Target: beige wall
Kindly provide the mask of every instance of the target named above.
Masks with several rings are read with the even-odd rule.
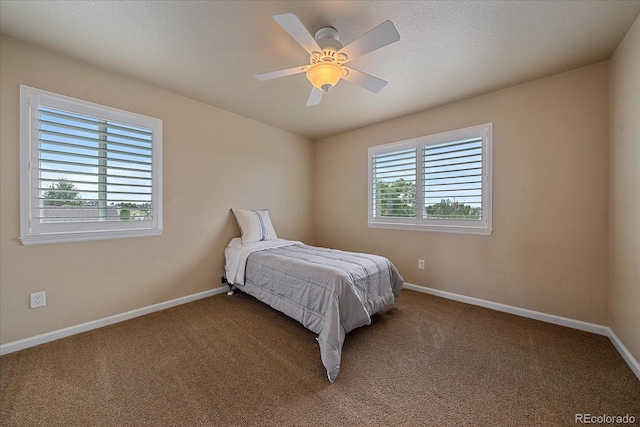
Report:
[[[608,233],[608,62],[594,65],[332,137],[315,142],[315,234],[318,245],[378,253],[389,257],[409,283],[598,324],[607,324]],[[493,121],[493,233],[490,237],[439,233],[372,229],[367,227],[367,147],[461,128]],[[418,259],[426,259],[426,270],[417,269]]]
[[[640,362],[640,227],[638,223],[640,210],[640,19],[639,17],[614,54],[610,62],[610,242],[609,295],[609,325],[635,358]]]
[[[313,143],[301,137],[70,59],[3,36],[0,40],[0,318],[0,342],[5,343],[219,287],[224,263],[223,251],[230,239],[239,234],[230,207],[270,208],[275,229],[282,237],[310,241],[312,234],[312,193]],[[24,247],[19,239],[19,83],[162,119],[164,123],[164,233],[160,237]],[[32,310],[28,308],[29,292],[47,291],[47,307]]]

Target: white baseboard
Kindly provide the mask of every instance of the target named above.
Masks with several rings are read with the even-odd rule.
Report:
[[[416,285],[405,283],[404,287],[408,289],[469,304],[483,307],[498,311],[517,315],[523,317],[529,318],[576,329],[601,335],[608,336],[608,328],[604,326],[539,312],[517,307],[466,296]]]
[[[0,355],[3,355],[59,339],[127,320],[144,315],[201,299],[226,292],[230,289],[226,285],[215,289],[202,292],[141,308],[122,313],[54,331],[12,342],[0,345]]]
[[[600,335],[607,336],[637,377],[640,379],[640,364],[626,348],[611,329],[605,326],[581,321],[531,310],[489,301],[448,292],[417,285],[405,283],[404,288],[415,291],[440,297],[503,312],[575,329]]]
[[[614,346],[638,378],[640,381],[640,364],[628,350],[613,331],[612,329],[608,328],[608,336],[610,340]]]

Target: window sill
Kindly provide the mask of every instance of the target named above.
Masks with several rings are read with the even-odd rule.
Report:
[[[368,225],[369,228],[392,229],[397,230],[420,231],[425,232],[434,232],[458,234],[482,235],[489,236],[494,231],[490,228],[462,226],[449,226],[421,225],[411,224],[391,223],[369,222]]]
[[[82,242],[118,239],[161,236],[163,229],[159,228],[154,229],[120,230],[87,232],[55,233],[43,234],[35,236],[21,236],[20,239],[24,246],[51,244]]]

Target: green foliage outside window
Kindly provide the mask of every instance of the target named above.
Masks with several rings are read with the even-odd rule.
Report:
[[[481,210],[457,201],[448,199],[443,199],[440,203],[432,205],[426,206],[426,213],[428,218],[433,219],[454,219],[477,220],[481,220]]]
[[[375,186],[376,208],[376,217],[415,218],[416,214],[416,187],[414,183],[401,178],[393,182],[381,181],[377,181]],[[433,219],[450,219],[481,220],[481,209],[467,205],[454,199],[442,199],[439,203],[425,206],[426,218]]]
[[[415,217],[416,209],[416,188],[415,183],[400,178],[394,182],[377,181],[376,186],[376,199],[378,202],[376,205],[376,216],[381,217]]]
[[[80,195],[73,183],[68,182],[64,179],[60,179],[57,183],[52,183],[49,188],[43,195],[45,206],[64,206],[62,205],[78,206],[85,205],[84,201],[80,199]]]

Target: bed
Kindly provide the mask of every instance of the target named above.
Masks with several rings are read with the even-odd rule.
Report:
[[[342,348],[346,333],[354,329],[371,323],[371,315],[394,305],[403,286],[403,278],[389,260],[381,256],[309,246],[301,242],[277,238],[270,222],[267,211],[247,211],[249,216],[256,212],[264,213],[258,220],[259,236],[251,236],[246,223],[241,219],[244,212],[234,209],[242,233],[241,237],[232,239],[225,251],[225,274],[231,288],[237,288],[291,317],[318,335],[322,363],[326,369],[329,381],[334,382],[339,372]]]

